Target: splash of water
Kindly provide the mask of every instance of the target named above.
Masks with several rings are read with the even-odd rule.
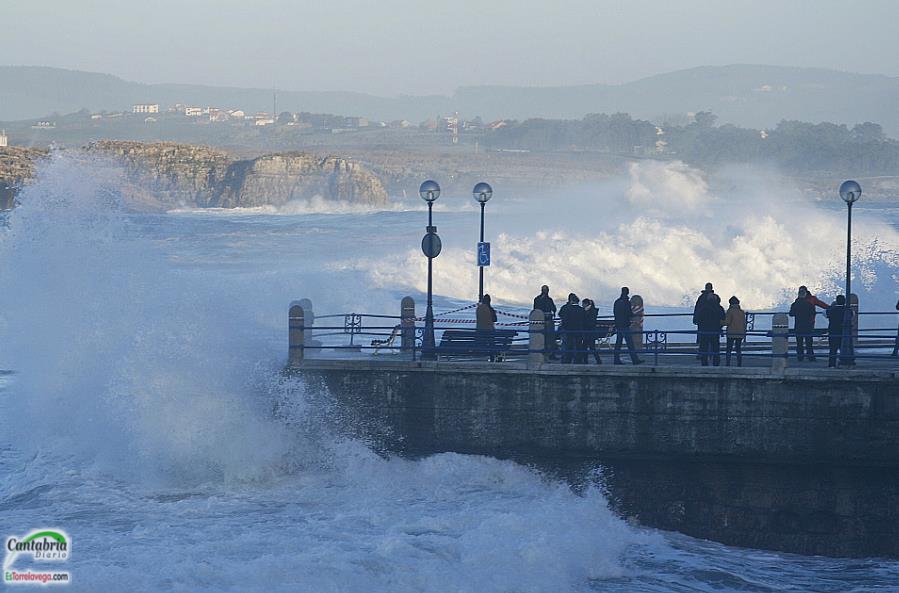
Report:
[[[507,302],[528,303],[542,283],[551,284],[559,295],[570,291],[611,303],[622,286],[629,286],[632,293],[640,293],[650,306],[683,306],[691,303],[699,289],[710,280],[720,295],[737,294],[747,309],[768,309],[790,301],[801,284],[830,298],[841,292],[845,258],[845,219],[842,212],[830,210],[785,189],[775,194],[739,187],[729,197],[714,195],[699,172],[679,163],[633,163],[622,200],[613,191],[572,198],[545,218],[544,228],[528,236],[514,231],[503,232],[494,241],[494,260],[489,272],[489,290],[494,298]],[[895,284],[899,276],[899,232],[872,216],[857,216],[853,226],[853,262],[857,288],[861,284],[863,304],[870,308],[891,308],[895,298]],[[435,291],[456,298],[471,297],[467,287],[478,285],[473,250],[445,246],[435,268]],[[382,261],[364,261],[356,267],[367,272],[378,286],[409,286],[425,291],[426,261],[415,249]],[[566,229],[585,225],[589,228],[576,233]]]
[[[57,155],[42,169],[38,183],[26,189],[0,241],[3,325],[0,356],[17,374],[0,401],[3,422],[1,503],[7,528],[21,532],[53,510],[80,545],[68,568],[80,579],[73,590],[113,589],[135,573],[143,575],[135,591],[181,586],[184,590],[557,591],[585,590],[592,579],[621,575],[620,557],[627,547],[647,538],[614,516],[599,491],[590,489],[582,495],[512,462],[449,454],[416,461],[379,457],[357,441],[342,437],[332,409],[318,405],[298,382],[280,378],[276,368],[283,353],[261,337],[258,321],[239,298],[258,280],[226,281],[213,272],[182,269],[119,207],[99,169]],[[290,403],[287,423],[273,419],[271,407],[278,397]]]

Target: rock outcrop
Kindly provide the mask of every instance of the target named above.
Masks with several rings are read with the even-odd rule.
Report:
[[[15,198],[20,188],[35,176],[36,162],[47,155],[46,151],[34,149],[15,147],[0,147],[0,210],[12,208],[15,203]]]
[[[146,144],[134,142],[102,141],[87,146],[87,153],[109,157],[124,167],[132,199],[146,205],[149,196],[162,208],[187,207],[252,207],[268,205],[280,206],[292,201],[320,197],[325,200],[373,206],[386,205],[388,196],[379,178],[358,164],[340,157],[330,156],[322,158],[305,153],[285,153],[262,156],[254,159],[236,159],[224,151],[208,147],[167,143]]]
[[[326,200],[370,206],[381,206],[388,203],[388,195],[378,177],[357,163],[335,156],[322,157],[298,152],[267,155],[252,159],[239,159],[225,151],[209,147],[169,143],[146,143],[117,141],[98,141],[75,153],[100,158],[123,170],[115,188],[130,206],[145,210],[165,210],[182,207],[212,207],[233,208],[237,207],[280,206],[292,201],[319,198]],[[37,160],[48,155],[46,151],[8,147],[0,149],[0,208],[12,208],[19,188],[35,176]]]

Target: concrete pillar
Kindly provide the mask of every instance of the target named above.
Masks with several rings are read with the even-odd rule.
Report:
[[[291,303],[289,311],[289,347],[288,366],[297,366],[303,361],[304,357],[305,339],[304,330],[306,319],[304,308],[299,304],[303,301],[295,301]]]
[[[529,352],[527,362],[528,368],[540,368],[545,360],[545,354],[543,351],[545,347],[545,330],[546,318],[543,310],[533,309],[529,316]]]
[[[789,319],[787,313],[777,313],[773,316],[772,323],[772,355],[771,370],[775,373],[783,373],[787,365],[788,340],[789,328]]]
[[[409,352],[413,350],[415,337],[415,302],[412,297],[406,296],[401,301],[401,352]]]
[[[305,317],[306,327],[310,328],[314,325],[315,317],[314,313],[313,304],[311,300],[307,298],[303,298],[295,303],[303,308],[304,313]]]

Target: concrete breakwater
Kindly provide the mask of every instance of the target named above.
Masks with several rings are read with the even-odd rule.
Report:
[[[899,374],[895,371],[821,371],[715,368],[591,367],[556,365],[535,369],[516,363],[441,362],[360,360],[317,360],[308,358],[287,369],[301,374],[311,389],[319,389],[338,404],[354,431],[385,450],[413,455],[450,451],[528,460],[560,469],[601,465],[612,503],[618,511],[648,525],[732,544],[811,554],[899,557]]]

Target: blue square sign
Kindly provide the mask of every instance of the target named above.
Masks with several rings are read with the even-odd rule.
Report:
[[[485,267],[490,265],[490,242],[479,242],[477,246],[477,265],[480,267]]]

